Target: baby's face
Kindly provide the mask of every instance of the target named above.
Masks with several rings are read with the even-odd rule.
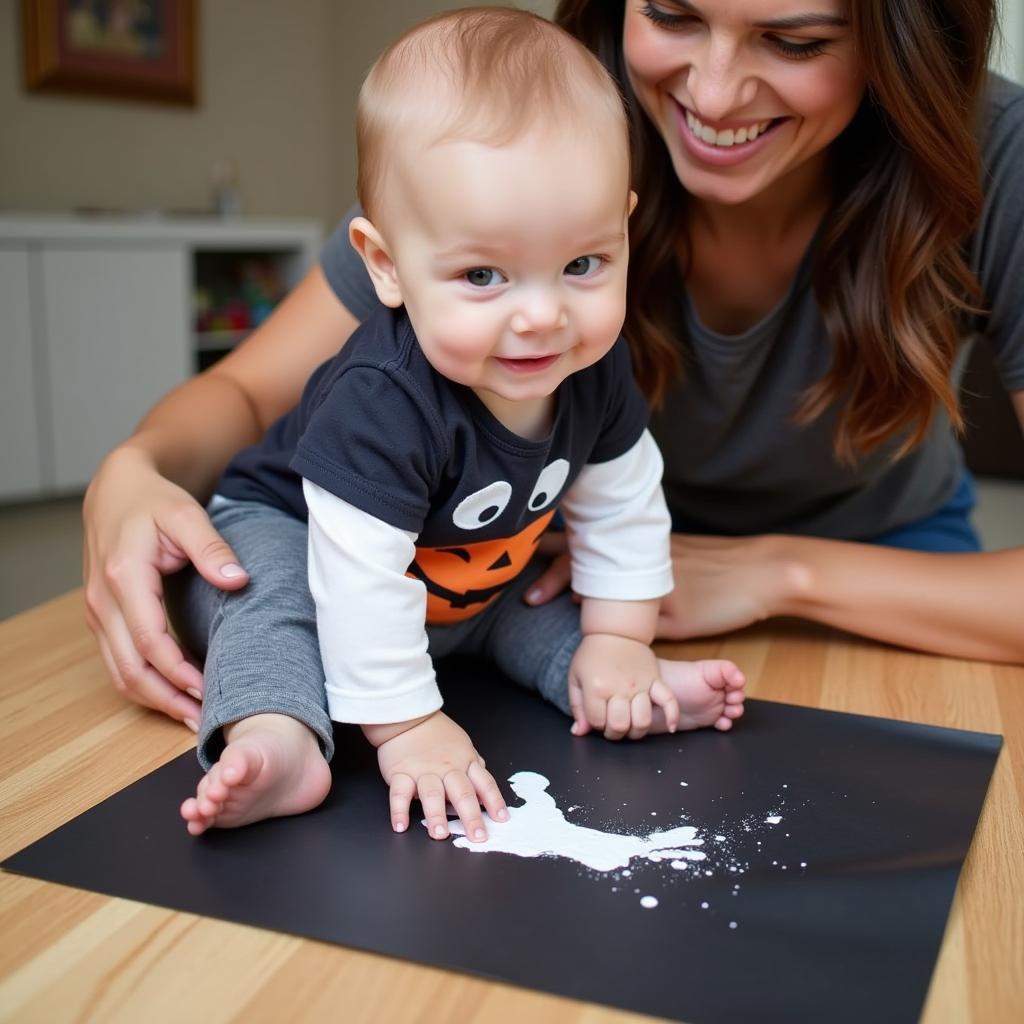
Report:
[[[437,371],[452,380],[505,401],[526,401],[551,394],[566,377],[600,359],[616,341],[625,316],[628,216],[631,206],[627,162],[617,134],[611,141],[585,131],[532,132],[498,148],[470,141],[454,141],[418,148],[408,144],[389,174],[387,237],[403,301],[425,355]]]

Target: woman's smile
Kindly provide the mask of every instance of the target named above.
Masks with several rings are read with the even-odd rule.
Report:
[[[673,100],[681,141],[690,154],[697,160],[713,166],[733,166],[753,157],[762,151],[776,132],[789,118],[770,118],[759,120],[735,120],[724,126],[707,123],[689,109]]]

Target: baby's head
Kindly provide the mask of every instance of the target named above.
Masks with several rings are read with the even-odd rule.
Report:
[[[359,195],[366,217],[353,220],[350,238],[366,263],[380,300],[393,308],[404,304],[426,356],[443,375],[511,402],[551,394],[563,378],[600,358],[614,342],[624,321],[628,216],[635,198],[629,191],[628,129],[620,93],[602,66],[581,44],[551,23],[525,12],[499,8],[470,8],[435,17],[410,30],[387,49],[369,72],[358,107]]]

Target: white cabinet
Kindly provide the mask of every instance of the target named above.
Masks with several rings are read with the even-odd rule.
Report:
[[[4,215],[0,223],[0,501],[82,491],[105,453],[129,434],[147,409],[161,396],[197,371],[205,342],[196,339],[194,301],[203,262],[261,259],[279,265],[284,285],[294,284],[318,256],[322,235],[315,221],[89,218]]]
[[[30,286],[29,252],[0,249],[0,380],[0,498],[28,496],[38,492],[42,488],[43,472],[40,460],[41,447],[39,433],[40,421],[36,390]]]
[[[52,439],[52,487],[61,492],[83,487],[113,444],[130,433],[147,409],[162,395],[192,374],[187,255],[183,248],[151,249],[64,249],[47,246],[40,255],[42,293],[46,298],[43,314]]]

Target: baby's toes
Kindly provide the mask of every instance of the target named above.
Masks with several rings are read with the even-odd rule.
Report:
[[[190,820],[187,824],[187,830],[191,836],[198,836],[204,833],[212,824],[212,820],[201,817],[195,820]]]
[[[714,726],[715,729],[721,731],[729,731],[733,725],[733,720],[725,715],[724,714],[715,721]]]
[[[731,691],[739,691],[743,689],[746,681],[744,673],[734,664],[730,662],[724,662],[723,674],[727,688]]]
[[[225,797],[228,787],[251,784],[257,778],[263,766],[263,755],[257,747],[248,743],[240,744],[235,743],[226,747],[217,766],[220,770],[220,780],[225,789]]]
[[[744,706],[742,703],[734,704],[729,704],[727,703],[723,709],[722,715],[729,719],[736,719],[740,717],[744,714]]]
[[[229,790],[222,777],[222,764],[218,761],[200,781],[197,791],[197,796],[200,801],[208,800],[221,805],[227,797]]]
[[[709,687],[716,690],[724,690],[728,688],[728,680],[727,669],[732,666],[731,662],[719,660],[707,660],[700,663],[705,684]]]
[[[194,798],[188,798],[182,803],[180,811],[187,824],[187,830],[192,835],[200,835],[209,827],[210,819],[201,812],[198,800]]]

